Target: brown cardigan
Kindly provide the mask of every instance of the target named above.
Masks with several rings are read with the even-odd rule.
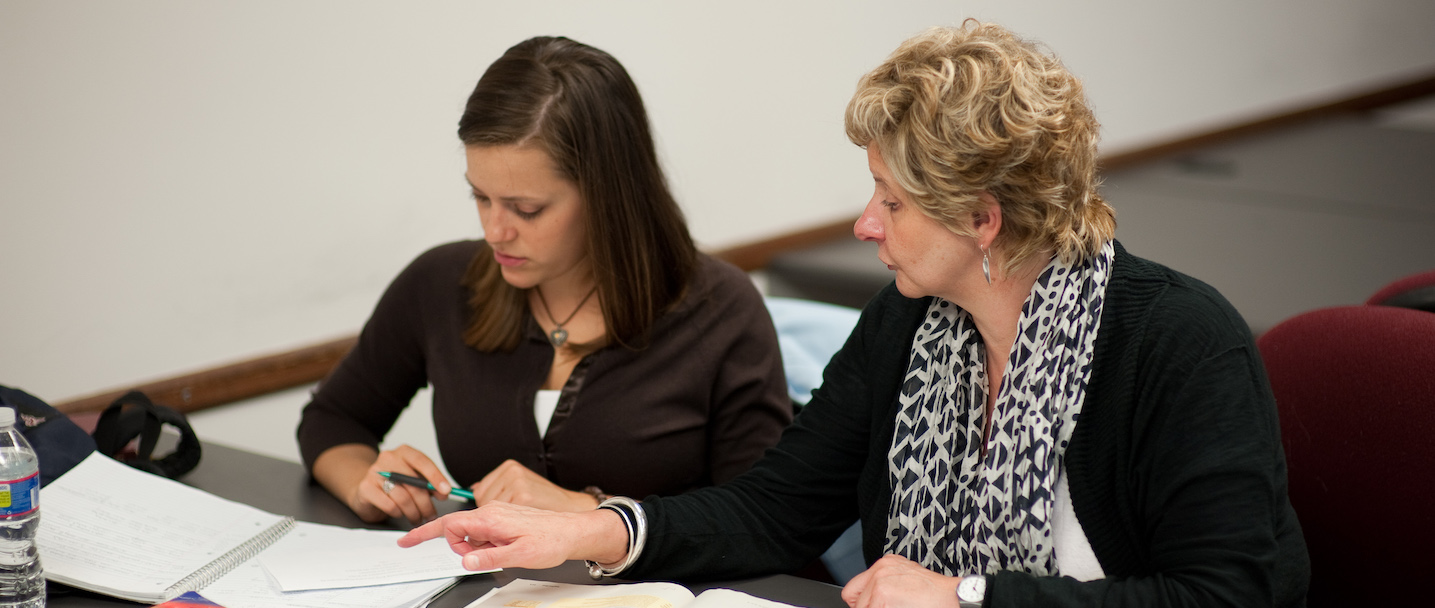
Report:
[[[704,255],[684,300],[656,322],[649,346],[640,352],[611,346],[587,356],[575,371],[545,436],[539,438],[532,400],[550,370],[553,353],[532,316],[525,316],[529,334],[512,353],[482,353],[466,345],[461,338],[471,313],[461,279],[481,242],[468,240],[439,246],[421,255],[392,282],[362,332],[355,348],[321,385],[303,414],[297,435],[304,460],[309,467],[322,452],[336,445],[354,443],[376,446],[420,387],[433,386],[433,418],[442,459],[456,483],[468,487],[510,457],[563,487],[575,490],[594,484],[609,493],[634,496],[669,495],[725,481],[747,470],[776,439],[792,417],[775,330],[761,298],[742,271]]]

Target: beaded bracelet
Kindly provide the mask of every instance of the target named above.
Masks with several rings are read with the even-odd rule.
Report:
[[[594,485],[584,487],[582,492],[591,496],[594,497],[599,504],[611,497],[602,491],[602,489]]]
[[[615,496],[603,501],[597,508],[611,510],[618,514],[624,524],[628,534],[628,548],[626,557],[616,566],[610,568],[590,560],[586,560],[590,576],[595,580],[614,576],[630,567],[638,558],[646,541],[647,529],[646,516],[639,503],[631,498]]]

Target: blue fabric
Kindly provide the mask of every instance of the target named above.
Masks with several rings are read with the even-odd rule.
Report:
[[[765,301],[777,331],[780,348],[787,379],[789,396],[799,405],[805,404],[810,400],[812,391],[821,385],[823,371],[831,358],[842,346],[856,324],[861,311],[842,306],[800,299],[766,296]]]
[[[42,400],[22,390],[0,385],[0,405],[17,409],[17,426],[34,449],[38,458],[41,483],[43,487],[73,467],[96,449],[93,439],[62,413]]]
[[[851,526],[821,555],[820,559],[837,585],[844,586],[855,576],[866,570],[867,566],[862,551],[861,525],[860,521]]]

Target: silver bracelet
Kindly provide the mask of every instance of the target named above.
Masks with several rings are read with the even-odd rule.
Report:
[[[625,570],[636,562],[645,544],[647,532],[647,523],[646,516],[639,502],[628,497],[614,496],[603,501],[597,508],[611,510],[618,514],[624,524],[628,534],[628,551],[623,561],[614,567],[606,567],[594,561],[586,560],[590,576],[595,580],[600,580],[604,577],[612,577]]]

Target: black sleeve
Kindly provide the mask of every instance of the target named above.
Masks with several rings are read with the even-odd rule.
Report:
[[[710,474],[714,484],[724,483],[749,470],[767,448],[776,443],[783,429],[791,423],[793,416],[792,402],[788,395],[776,330],[762,298],[745,274],[734,267],[723,264],[716,269],[724,276],[718,285],[724,305],[720,315],[722,324],[731,329],[722,333],[726,341],[719,358],[716,377],[712,379],[711,414],[708,425]]]
[[[305,406],[297,432],[301,454],[307,467],[311,469],[316,458],[327,449],[344,444],[362,444],[377,447],[416,392],[427,384],[424,360],[421,303],[425,289],[434,279],[435,249],[413,261],[389,286],[361,332],[355,347],[316,389],[309,404]]]
[[[643,505],[651,527],[642,557],[625,576],[685,580],[731,579],[795,570],[810,562],[858,517],[858,487],[873,433],[870,380],[889,358],[875,351],[877,339],[895,319],[880,303],[881,297],[866,309],[845,344],[824,370],[822,385],[777,442],[749,472],[728,483],[674,497],[646,499]]]
[[[986,605],[991,608],[1041,606],[1062,607],[1129,606],[1271,606],[1290,601],[1284,564],[1292,561],[1281,541],[1287,509],[1278,426],[1274,404],[1256,350],[1247,333],[1226,315],[1194,298],[1183,297],[1158,309],[1142,343],[1131,382],[1132,403],[1113,408],[1103,402],[1086,405],[1081,424],[1111,425],[1109,429],[1088,428],[1110,438],[1089,448],[1122,455],[1111,466],[1130,475],[1116,475],[1127,496],[1117,498],[1125,505],[1102,505],[1098,514],[1078,493],[1078,472],[1070,471],[1077,516],[1108,574],[1104,579],[1082,583],[1066,577],[1037,577],[1017,572],[1002,572],[990,577]],[[1136,547],[1136,555],[1114,555],[1112,535],[1130,535],[1126,546]],[[1128,416],[1087,419],[1089,406],[1129,411]],[[1134,563],[1130,572],[1112,573],[1112,562]],[[1132,521],[1112,521],[1114,512]]]

